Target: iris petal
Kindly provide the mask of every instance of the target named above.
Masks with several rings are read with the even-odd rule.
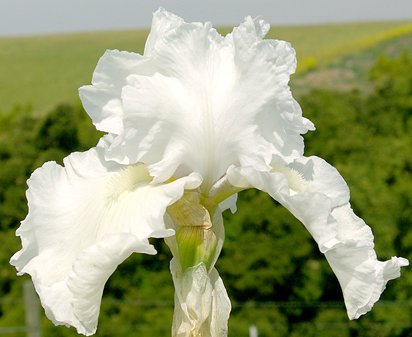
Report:
[[[156,182],[166,181],[172,176],[182,176],[198,171],[204,179],[203,187],[205,191],[224,175],[230,165],[253,166],[260,170],[269,170],[272,157],[278,154],[290,162],[304,153],[302,134],[313,128],[313,124],[303,117],[299,106],[292,96],[288,84],[290,74],[294,72],[296,65],[295,52],[288,42],[263,39],[270,26],[262,20],[248,18],[230,34],[223,38],[209,23],[188,23],[163,9],[154,14],[152,30],[146,45],[144,56],[107,52],[96,69],[92,86],[83,87],[80,91],[86,108],[98,127],[115,135],[115,139],[107,148],[106,158],[126,165],[141,161],[147,164],[150,172]],[[102,107],[104,112],[99,116],[95,116]]]
[[[254,187],[268,193],[276,200],[290,210],[293,215],[301,221],[311,234],[319,246],[320,251],[324,253],[332,269],[336,275],[341,285],[349,318],[357,318],[370,310],[385,288],[387,281],[400,276],[400,267],[408,265],[407,259],[394,257],[390,260],[385,262],[378,261],[374,250],[373,235],[369,226],[361,219],[354,214],[349,203],[349,191],[344,181],[337,170],[320,158],[316,157],[306,158],[302,157],[282,169],[276,168],[271,172],[264,172],[258,171],[253,168],[231,168],[228,173],[229,179],[234,185],[241,187]]]
[[[195,188],[201,183],[200,178],[196,174],[167,184],[158,185],[152,184],[152,179],[144,165],[125,166],[104,160],[101,148],[95,148],[83,153],[74,153],[64,159],[64,168],[51,161],[34,172],[28,182],[29,188],[27,195],[29,206],[29,213],[16,233],[22,238],[23,249],[15,254],[11,260],[21,274],[26,273],[30,274],[48,315],[56,324],[67,324],[75,326],[81,333],[92,334],[95,330],[104,283],[117,266],[133,252],[154,254],[155,250],[148,242],[148,237],[164,237],[173,235],[174,231],[166,228],[163,218],[167,207],[182,196],[185,188]]]
[[[122,118],[124,114],[120,97],[122,88],[126,83],[126,78],[131,72],[143,69],[142,64],[144,58],[138,54],[129,52],[113,50],[108,50],[100,59],[93,74],[92,85],[82,86],[79,90],[79,94],[84,107],[98,130],[116,134],[120,134],[123,130]]]
[[[183,19],[167,11],[162,8],[160,8],[154,13],[151,27],[150,32],[145,45],[144,56],[150,56],[153,51],[154,47],[158,41],[162,39],[165,34],[177,28],[184,23]]]

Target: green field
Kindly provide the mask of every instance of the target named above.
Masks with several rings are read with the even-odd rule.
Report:
[[[98,59],[106,49],[115,49],[142,52],[148,31],[125,31],[117,32],[83,33],[47,36],[0,38],[0,99],[1,105],[0,112],[7,112],[16,105],[32,106],[34,113],[44,113],[54,107],[57,103],[68,101],[74,103],[77,99],[77,89],[82,85],[90,83],[91,76]],[[412,24],[405,22],[382,22],[376,23],[323,25],[280,27],[273,27],[269,34],[269,38],[276,38],[291,41],[297,52],[299,62],[298,71],[302,73],[306,70],[318,67],[329,62],[336,57],[355,52],[387,39],[412,32]],[[225,34],[230,29],[221,29]]]

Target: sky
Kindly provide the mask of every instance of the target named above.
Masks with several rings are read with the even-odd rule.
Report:
[[[66,32],[129,29],[146,27],[150,26],[152,14],[157,8],[162,7],[182,17],[187,21],[210,21],[216,26],[231,26],[239,24],[246,15],[261,16],[267,21],[274,25],[309,24],[321,23],[390,20],[406,19],[412,21],[412,0],[258,0],[111,0],[0,0],[0,36],[51,34]]]

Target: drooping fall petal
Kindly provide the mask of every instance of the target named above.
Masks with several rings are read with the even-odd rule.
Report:
[[[64,167],[52,162],[47,163],[33,173],[28,182],[29,188],[27,195],[29,206],[29,213],[16,233],[22,238],[23,249],[13,256],[11,262],[18,270],[20,274],[27,273],[31,275],[47,314],[56,324],[67,324],[76,327],[78,332],[88,335],[95,332],[103,288],[106,281],[120,263],[134,252],[153,254],[157,253],[148,241],[148,237],[164,237],[173,235],[174,231],[165,227],[163,218],[167,207],[182,196],[185,188],[195,188],[201,183],[200,178],[194,174],[167,184],[157,185],[151,183],[151,179],[145,166],[141,164],[126,166],[104,160],[102,148],[94,148],[84,153],[74,153],[64,159]]]
[[[321,252],[324,253],[332,269],[336,275],[341,285],[349,318],[356,318],[370,310],[385,288],[387,281],[400,276],[400,267],[408,265],[408,260],[395,257],[385,262],[378,261],[374,250],[373,235],[369,226],[361,219],[354,214],[349,203],[349,191],[345,182],[336,169],[318,157],[301,158],[286,166],[274,165],[272,171],[268,172],[257,171],[253,168],[230,168],[229,173],[229,180],[236,186],[252,186],[268,193],[289,210],[297,218],[301,221],[315,239]]]

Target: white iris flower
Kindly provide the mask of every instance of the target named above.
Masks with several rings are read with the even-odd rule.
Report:
[[[98,62],[91,85],[80,88],[80,97],[96,128],[107,133],[96,147],[82,153],[74,153],[65,158],[63,167],[50,161],[34,172],[28,182],[29,213],[16,233],[21,237],[23,248],[12,257],[11,262],[21,274],[30,273],[47,315],[54,323],[74,326],[78,332],[87,335],[95,334],[104,284],[120,263],[133,253],[156,254],[148,238],[165,238],[173,254],[171,269],[175,286],[175,309],[172,336],[226,336],[230,305],[223,283],[214,267],[224,240],[222,213],[227,207],[235,211],[237,192],[247,188],[255,188],[267,192],[301,221],[314,238],[340,282],[349,318],[356,318],[370,310],[384,289],[387,281],[400,276],[400,267],[408,265],[407,259],[394,257],[386,262],[377,261],[371,229],[351,209],[347,185],[336,169],[320,158],[303,156],[303,134],[314,129],[313,124],[304,117],[288,86],[289,76],[296,70],[295,52],[288,42],[263,39],[270,26],[262,20],[248,18],[224,38],[208,23],[188,23],[161,8],[155,14],[143,55],[115,50],[106,52]]]

